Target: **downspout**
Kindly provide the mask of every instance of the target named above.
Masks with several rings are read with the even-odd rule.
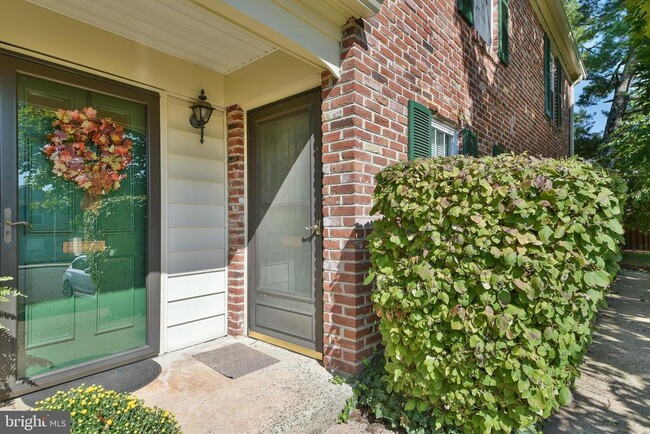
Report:
[[[571,157],[575,155],[575,127],[574,120],[575,116],[574,109],[575,105],[574,96],[574,86],[576,85],[571,85],[569,88],[570,113],[569,125],[570,135],[570,155]]]

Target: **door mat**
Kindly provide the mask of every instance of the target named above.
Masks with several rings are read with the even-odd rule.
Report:
[[[193,357],[223,375],[230,378],[235,379],[256,371],[279,362],[280,361],[248,346],[238,343],[224,347],[195,355]]]
[[[22,401],[27,405],[31,407],[36,407],[35,403],[53,395],[59,391],[67,391],[83,384],[89,386],[93,384],[100,385],[109,390],[113,390],[119,392],[133,392],[147,385],[157,378],[161,371],[160,365],[151,359],[141,361],[85,377],[72,381],[28,394],[21,397]]]

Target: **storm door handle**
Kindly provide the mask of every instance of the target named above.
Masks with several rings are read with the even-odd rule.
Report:
[[[316,235],[320,235],[321,233],[321,220],[319,219],[317,219],[314,225],[305,227],[305,230],[310,231],[314,231]]]
[[[15,221],[17,222],[12,221],[12,212],[11,208],[5,208],[4,213],[4,227],[3,229],[4,241],[7,245],[12,242],[12,227],[21,225],[28,228],[32,225],[26,221]]]

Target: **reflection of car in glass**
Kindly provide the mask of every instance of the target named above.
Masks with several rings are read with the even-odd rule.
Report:
[[[82,255],[73,260],[63,275],[63,293],[64,297],[69,297],[76,293],[94,295],[96,290],[94,285],[88,272],[87,255]]]

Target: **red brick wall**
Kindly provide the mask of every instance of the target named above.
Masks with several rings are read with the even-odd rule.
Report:
[[[527,151],[535,155],[560,156],[569,155],[569,103],[566,81],[562,128],[557,128],[544,114],[543,55],[543,30],[527,0],[510,1],[510,62],[507,67],[497,58],[497,30],[492,47],[488,47],[456,11],[456,0],[386,0],[377,16],[358,22],[351,21],[343,28],[341,76],[337,81],[328,73],[323,73],[323,160],[324,264],[324,364],[329,368],[354,373],[361,369],[360,360],[370,354],[380,338],[376,326],[376,318],[371,312],[370,289],[362,284],[369,265],[364,239],[370,229],[371,194],[374,187],[374,175],[384,166],[407,157],[407,102],[412,99],[428,107],[441,118],[460,129],[466,127],[478,134],[480,154],[490,154],[494,144],[501,144],[508,151],[520,152]],[[492,4],[496,13],[497,0]]]
[[[245,328],[245,262],[246,258],[245,241],[245,147],[244,112],[237,104],[227,108],[227,123],[228,219],[228,286],[227,290],[228,298],[228,334],[233,335],[243,335]]]

